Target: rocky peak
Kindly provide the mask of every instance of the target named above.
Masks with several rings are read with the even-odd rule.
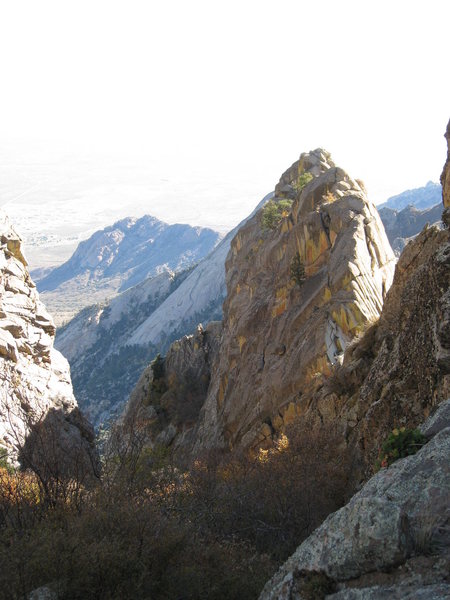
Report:
[[[0,436],[0,445],[6,449],[11,459],[15,460],[25,451],[30,427],[38,422],[42,423],[51,416],[53,431],[56,422],[58,431],[70,443],[84,447],[87,454],[92,452],[93,435],[90,426],[80,414],[73,394],[68,363],[53,347],[55,328],[52,319],[41,302],[35,286],[30,277],[22,250],[21,239],[10,223],[8,217],[1,211],[0,216]]]
[[[208,363],[210,382],[198,420],[190,425],[196,435],[180,436],[184,426],[177,425],[179,434],[173,446],[194,443],[193,454],[209,448],[251,447],[271,442],[285,426],[306,409],[305,400],[308,390],[314,389],[319,376],[330,373],[333,364],[340,361],[351,340],[365,328],[366,324],[378,318],[393,275],[395,260],[376,209],[366,196],[364,186],[334,164],[328,152],[318,149],[304,154],[282,175],[273,195],[237,232],[232,241],[226,262],[227,297],[224,304],[224,318],[220,334],[219,349]]]
[[[391,284],[395,260],[376,209],[366,196],[364,186],[335,165],[326,151],[316,150],[300,157],[282,176],[276,188],[274,202],[280,202],[284,197],[292,200],[292,206],[273,228],[264,228],[264,208],[240,229],[232,242],[226,265],[228,294],[224,306],[223,334],[219,362],[213,375],[200,426],[197,447],[262,444],[304,409],[302,398],[320,374],[327,374],[353,338],[370,322],[379,316],[385,295]],[[305,273],[296,278],[296,271]]]

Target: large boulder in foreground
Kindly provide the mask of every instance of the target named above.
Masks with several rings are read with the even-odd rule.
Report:
[[[70,468],[71,455],[81,471],[81,462],[88,469],[95,465],[94,436],[92,428],[80,412],[73,394],[69,366],[65,358],[53,348],[55,329],[52,319],[41,302],[35,286],[30,277],[22,250],[21,240],[4,213],[0,213],[0,445],[13,463],[19,461],[25,466],[35,466],[45,460],[48,465],[58,463],[61,469]],[[63,449],[62,455],[57,456],[57,448]]]
[[[302,591],[312,578],[326,585],[330,594],[325,597],[335,600],[371,598],[417,598],[438,599],[450,597],[450,583],[448,579],[449,556],[450,440],[450,400],[438,408],[439,414],[424,425],[424,432],[434,432],[434,437],[415,455],[399,460],[389,467],[381,470],[343,508],[329,516],[313,534],[305,540],[265,587],[259,600],[300,600],[307,597]]]

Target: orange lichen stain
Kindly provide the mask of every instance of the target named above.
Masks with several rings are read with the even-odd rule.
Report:
[[[360,330],[365,320],[362,314],[355,304],[351,303],[351,304],[342,305],[339,311],[333,311],[332,316],[335,321],[341,329],[346,335],[354,334]]]
[[[283,412],[283,421],[285,425],[286,426],[290,424],[294,421],[297,416],[297,412],[295,403],[291,402],[289,404]]]
[[[289,230],[290,229],[289,224],[289,219],[285,218],[284,218],[281,225],[281,232],[283,233],[287,233]]]
[[[324,292],[323,298],[324,302],[328,302],[330,301],[332,296],[331,291],[329,287],[325,287]]]
[[[244,345],[247,341],[247,339],[243,336],[238,336],[238,340],[240,352],[242,352],[242,349]]]
[[[289,291],[287,286],[282,286],[276,290],[276,303],[272,311],[272,317],[278,316],[282,314],[286,311],[287,305],[287,299]]]
[[[224,397],[225,393],[228,383],[228,378],[225,374],[220,381],[219,389],[218,402],[220,408],[223,404]]]
[[[230,363],[229,368],[231,370],[232,370],[236,367],[237,363],[237,362],[235,358],[233,358]]]
[[[315,362],[311,364],[307,370],[306,377],[306,381],[309,382],[316,378],[318,375],[322,375],[329,376],[331,372],[330,364],[326,356],[322,356],[317,358]]]
[[[286,310],[286,301],[283,301],[272,309],[272,316],[273,318],[279,316],[285,312]]]
[[[177,379],[177,377],[175,373],[171,373],[168,378],[167,383],[169,388],[173,388],[175,386]]]

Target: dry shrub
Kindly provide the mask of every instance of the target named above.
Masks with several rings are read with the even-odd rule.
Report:
[[[342,446],[343,439],[332,425],[314,429],[304,422],[287,428],[285,439],[287,443],[281,444],[268,454],[261,454],[253,459],[243,456],[236,456],[227,459],[198,461],[191,472],[190,481],[192,493],[190,510],[192,515],[201,515],[198,523],[219,535],[240,539],[253,544],[258,551],[268,553],[277,561],[285,559],[322,521],[328,514],[344,504],[349,494],[348,476],[350,463],[348,454]]]
[[[172,464],[169,455],[157,449],[149,450],[139,436],[114,441],[105,456],[101,481],[68,501],[61,494],[51,503],[40,501],[46,497],[37,476],[31,473],[19,473],[0,478],[0,597],[7,599],[25,598],[31,590],[49,584],[63,599],[208,599],[217,600],[257,598],[263,586],[278,566],[325,517],[344,503],[349,492],[347,484],[348,462],[342,447],[342,437],[332,427],[312,428],[305,423],[286,430],[286,439],[271,452],[252,458],[243,455],[228,457],[214,453],[197,461],[190,471],[181,471]]]

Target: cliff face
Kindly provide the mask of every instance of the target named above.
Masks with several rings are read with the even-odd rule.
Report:
[[[273,198],[240,228],[232,241],[226,264],[227,291],[222,328],[214,331],[214,346],[219,348],[205,366],[210,383],[203,391],[203,405],[197,418],[188,423],[177,423],[170,443],[195,454],[209,448],[253,447],[270,443],[293,419],[307,410],[307,399],[321,375],[330,373],[332,365],[342,360],[344,350],[357,334],[379,316],[385,295],[391,283],[395,260],[376,209],[368,200],[362,185],[334,165],[328,153],[320,149],[304,155],[281,177]],[[135,408],[139,398],[148,405],[155,403],[141,381],[133,394]],[[158,432],[168,425],[163,398],[159,407]],[[165,365],[169,368],[171,353],[184,352],[188,337],[170,350]],[[173,389],[168,371],[165,376],[166,395]],[[268,209],[278,214],[274,221],[268,220]],[[184,372],[182,359],[179,363],[179,373]]]
[[[3,211],[0,215],[0,433],[0,444],[7,452],[11,460],[32,461],[43,447],[37,448],[37,441],[42,442],[44,434],[52,438],[53,444],[76,449],[83,461],[94,462],[93,437],[92,428],[79,411],[73,394],[68,363],[59,352],[53,348],[55,329],[52,319],[41,302],[35,286],[30,277],[22,250],[20,238],[11,225]]]
[[[219,361],[213,368],[212,380],[200,421],[196,448],[248,446],[262,443],[307,409],[302,399],[314,385],[319,375],[329,373],[332,365],[340,360],[350,341],[370,322],[377,319],[381,311],[385,295],[390,286],[394,268],[394,257],[375,207],[368,200],[362,185],[334,165],[328,153],[320,149],[304,155],[283,174],[275,191],[275,203],[287,198],[293,199],[292,208],[273,230],[263,228],[264,208],[239,230],[232,243],[226,266],[228,295],[224,305],[224,318]],[[294,280],[299,263],[304,269],[304,282]],[[303,188],[298,183],[312,178]]]
[[[303,599],[312,581],[326,589],[327,597],[338,600],[392,598],[446,598],[450,597],[449,574],[449,494],[450,406],[450,331],[450,231],[433,228],[426,229],[406,247],[397,265],[395,276],[379,321],[360,341],[347,350],[342,367],[311,396],[310,403],[327,407],[325,419],[341,419],[349,441],[353,440],[365,460],[367,475],[382,442],[395,426],[417,427],[431,411],[431,416],[420,429],[429,442],[416,454],[379,471],[344,508],[329,516],[315,532],[303,542],[262,591],[261,600]],[[444,220],[447,212],[450,187],[450,161],[448,157],[441,179],[443,184]],[[446,136],[450,151],[449,123]]]

